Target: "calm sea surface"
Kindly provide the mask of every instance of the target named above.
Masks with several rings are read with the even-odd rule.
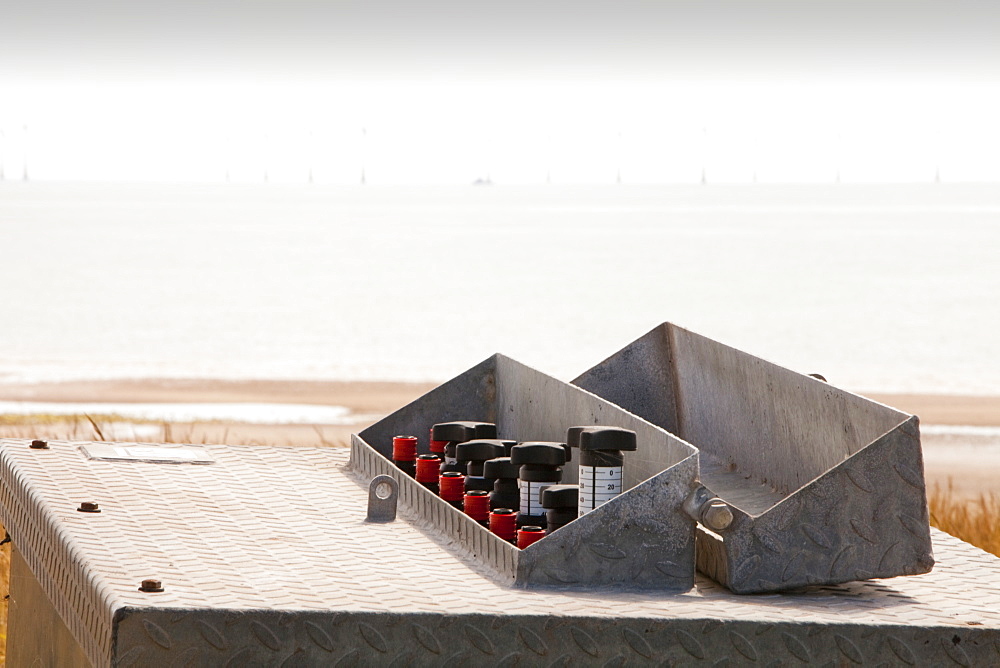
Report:
[[[0,382],[105,377],[313,378],[324,379],[447,379],[497,351],[568,380],[661,322],[668,320],[796,370],[824,373],[833,383],[856,390],[1000,393],[1000,185],[879,186],[363,187],[27,184],[0,182]]]

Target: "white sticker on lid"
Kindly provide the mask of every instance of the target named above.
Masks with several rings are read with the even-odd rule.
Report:
[[[203,464],[214,463],[213,459],[204,448],[193,446],[181,446],[146,444],[129,444],[89,443],[81,446],[82,451],[92,460],[107,460],[138,461],[156,463],[186,463]]]

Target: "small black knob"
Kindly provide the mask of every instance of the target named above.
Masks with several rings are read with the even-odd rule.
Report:
[[[579,485],[572,484],[560,484],[546,487],[541,490],[539,499],[541,506],[547,509],[562,508],[571,508],[576,509],[578,504],[580,491]]]
[[[476,439],[461,443],[456,446],[456,458],[459,463],[468,462],[468,475],[478,476],[483,475],[483,462],[503,455],[505,449],[501,440]]]
[[[515,479],[518,477],[520,466],[512,462],[510,457],[498,457],[484,462],[483,469],[483,476],[487,478],[495,480],[500,479]]]
[[[466,492],[477,490],[486,492],[490,492],[494,490],[495,481],[481,476],[468,475],[465,479],[465,488]]]
[[[456,422],[439,423],[432,426],[432,440],[458,442],[463,442],[475,439],[497,439],[497,433],[496,425],[491,423],[468,421],[454,421]]]
[[[603,450],[608,451],[634,451],[637,447],[636,432],[627,429],[603,426],[593,426],[580,429],[579,433],[576,437],[578,447],[583,451]]]
[[[526,442],[512,447],[510,459],[513,464],[521,465],[562,466],[566,461],[564,443],[548,442]]]

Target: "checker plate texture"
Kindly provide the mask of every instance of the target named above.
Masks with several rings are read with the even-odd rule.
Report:
[[[347,449],[286,447],[204,446],[217,463],[205,466],[89,461],[75,443],[52,441],[49,450],[30,450],[27,439],[0,441],[0,519],[62,618],[95,665],[440,665],[457,662],[484,665],[656,665],[679,663],[796,665],[800,663],[991,666],[1000,662],[1000,559],[934,530],[937,567],[927,575],[814,587],[778,594],[738,596],[702,576],[686,594],[520,590],[496,580],[447,539],[420,530],[402,508],[397,522],[364,524],[368,488],[347,473]],[[150,576],[163,580],[164,593],[137,592],[138,582]],[[78,513],[76,508],[83,499],[100,502],[101,514]]]
[[[927,573],[933,566],[918,423],[916,418],[664,322],[572,382],[681,437],[699,450],[700,480],[705,487],[731,505],[735,521],[718,536],[700,529],[697,540],[697,568],[738,593],[765,593],[809,585],[834,584],[855,580]]]
[[[771,511],[755,519],[734,508],[735,518],[723,541],[703,530],[698,532],[698,569],[739,593],[769,592],[807,584],[834,584],[846,581],[927,573],[935,563],[930,548],[929,524],[922,473],[909,469],[905,462],[920,461],[920,448],[915,417],[785,499]]]

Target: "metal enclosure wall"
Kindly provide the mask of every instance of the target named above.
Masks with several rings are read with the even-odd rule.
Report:
[[[804,585],[923,573],[933,567],[917,422],[916,418],[669,324],[663,324],[575,379],[572,383],[593,392],[681,437],[699,450],[701,482],[734,508],[735,521],[722,535],[699,529],[698,567],[738,592],[772,591]]]

